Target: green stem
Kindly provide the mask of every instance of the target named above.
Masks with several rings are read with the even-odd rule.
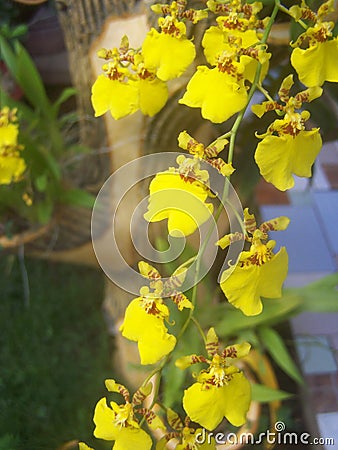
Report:
[[[206,345],[206,337],[200,324],[197,319],[193,316],[192,315],[191,320],[195,325],[203,339],[203,340]]]
[[[272,102],[276,102],[275,101],[270,95],[266,89],[260,84],[259,85],[258,83],[257,88],[266,98],[268,100]]]
[[[224,134],[220,136],[216,139],[210,144],[209,145],[210,147],[216,144],[218,140],[225,139],[231,136],[232,131],[231,130],[229,131]]]

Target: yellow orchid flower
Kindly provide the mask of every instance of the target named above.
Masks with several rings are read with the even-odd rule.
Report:
[[[207,335],[206,349],[210,358],[209,359],[202,356],[192,355],[180,358],[175,362],[176,366],[182,369],[198,362],[206,363],[210,366],[205,370],[202,370],[197,376],[197,382],[184,391],[183,406],[187,414],[191,420],[198,423],[208,430],[213,430],[220,424],[224,417],[235,426],[240,426],[245,422],[247,413],[251,399],[251,389],[249,381],[235,364],[237,359],[247,355],[250,350],[250,344],[245,343],[229,346],[219,352],[218,338],[213,328],[211,328]]]
[[[206,147],[201,143],[196,140],[185,131],[184,131],[179,134],[178,139],[178,144],[182,149],[186,150],[195,157],[201,160],[204,160],[217,169],[222,175],[226,176],[230,176],[235,170],[231,163],[225,163],[222,158],[217,158],[218,154],[223,150],[225,145],[228,143],[228,139],[218,139],[213,143]]]
[[[153,116],[162,109],[166,102],[168,97],[168,90],[166,84],[155,75],[144,63],[144,57],[142,53],[129,48],[129,43],[127,37],[123,36],[119,50],[115,48],[111,50],[102,49],[97,53],[102,59],[111,60],[102,67],[106,75],[99,75],[92,88],[92,94],[91,99],[96,117],[100,116],[109,111],[114,119],[118,120],[139,110],[145,115]]]
[[[243,64],[234,62],[226,58],[220,58],[218,66],[211,69],[206,66],[198,66],[197,70],[188,83],[186,91],[184,95],[179,101],[179,103],[195,108],[201,108],[201,113],[202,117],[216,123],[222,123],[241,110],[246,105],[248,96],[242,75],[245,68]],[[228,72],[234,72],[235,76],[233,76]]]
[[[0,184],[5,184],[3,185],[9,184],[13,182],[18,182],[21,178],[26,169],[26,165],[24,160],[19,156],[19,153],[12,154],[11,156],[7,156],[2,154],[0,149]]]
[[[276,255],[272,251],[275,245],[275,241],[270,241],[266,244],[256,244],[251,247],[250,251],[241,253],[234,270],[228,269],[223,272],[220,282],[221,288],[230,303],[241,310],[245,315],[250,316],[260,314],[262,310],[262,306],[261,297],[272,298],[277,298],[281,297],[281,288],[287,274],[288,262],[288,258],[286,250],[283,246]]]
[[[150,222],[157,222],[168,218],[168,230],[170,235],[175,236],[189,235],[195,232],[197,228],[211,217],[213,210],[213,205],[205,202],[210,194],[208,184],[208,172],[200,169],[199,161],[195,158],[191,159],[187,158],[182,155],[177,158],[178,168],[171,168],[167,171],[158,173],[151,182],[149,187],[150,193],[148,209],[144,216],[145,219]]]
[[[338,37],[333,38],[333,39],[321,42],[318,42],[306,49],[296,48],[293,51],[291,57],[291,64],[295,69],[301,82],[308,87],[315,86],[321,86],[325,81],[334,82],[338,82],[338,67],[337,63],[338,57]]]
[[[116,450],[133,450],[136,448],[142,450],[150,450],[152,445],[152,441],[149,435],[139,427],[138,423],[135,421],[131,404],[121,405],[123,406],[118,405],[114,402],[110,402],[110,406],[107,406],[106,399],[104,397],[97,403],[94,414],[94,421],[95,425],[94,436],[97,438],[111,441],[112,440],[116,441],[113,448]]]
[[[19,181],[22,177],[23,174],[26,169],[26,164],[20,153],[24,148],[18,144],[18,140],[19,128],[17,123],[16,111],[15,109],[11,110],[7,107],[4,107],[0,112],[0,184],[8,184]]]
[[[208,439],[203,442],[203,432],[202,428],[195,429],[190,427],[190,421],[189,417],[185,417],[184,425],[180,417],[175,411],[170,408],[167,408],[167,421],[171,428],[176,431],[166,433],[157,443],[156,450],[164,450],[167,448],[166,444],[173,439],[179,442],[175,448],[177,450],[195,450],[199,449],[204,450],[216,450],[215,438]]]
[[[19,130],[17,124],[11,123],[10,123],[6,125],[0,121],[0,144],[1,148],[15,146],[17,143],[18,136]]]
[[[147,66],[154,70],[160,79],[166,81],[180,76],[194,60],[196,53],[193,43],[187,38],[185,21],[190,21],[194,24],[209,16],[207,10],[197,10],[193,8],[187,8],[187,0],[178,1],[173,1],[169,4],[162,3],[152,5],[151,8],[155,13],[164,15],[164,17],[158,19],[158,24],[161,31],[159,32],[153,28],[149,31],[143,44],[142,49]]]
[[[276,243],[272,240],[268,240],[268,232],[282,230],[286,229],[289,223],[289,219],[285,217],[276,218],[263,223],[259,228],[256,228],[256,222],[254,216],[250,214],[246,208],[244,214],[246,233],[245,237],[239,233],[226,236],[218,241],[217,245],[225,248],[232,242],[236,240],[245,239],[251,243],[249,251],[242,251],[239,257],[235,268],[226,269],[222,274],[220,284],[222,290],[230,303],[241,310],[245,315],[250,316],[256,315],[261,313],[263,306],[261,301],[261,297],[272,298],[280,298],[282,285],[286,277],[288,269],[288,254],[283,246],[277,254],[272,253]]]
[[[290,13],[298,20],[304,18],[313,22],[313,26],[309,26],[304,33],[300,35],[295,43],[291,44],[294,48],[291,57],[291,63],[297,72],[299,78],[302,83],[309,87],[321,86],[325,81],[334,82],[338,82],[338,37],[334,37],[332,32],[334,27],[334,22],[324,21],[328,13],[334,11],[334,2],[330,0],[321,5],[316,14],[303,2],[300,8],[297,4],[290,9]],[[300,48],[305,42],[307,48]]]
[[[181,430],[181,442],[177,445],[175,450],[188,450],[192,449],[207,450],[216,450],[216,443],[214,438],[208,439],[204,441],[206,442],[201,443],[200,438],[203,432],[201,428],[194,429],[186,426]]]
[[[264,79],[268,71],[269,61],[271,54],[266,53],[265,46],[259,46],[259,42],[262,34],[258,33],[256,27],[261,21],[238,18],[234,14],[227,17],[221,16],[216,19],[218,26],[212,26],[205,32],[202,43],[207,61],[212,65],[217,65],[219,57],[224,54],[236,61],[242,63],[244,67],[243,77],[251,82],[254,80],[258,62],[263,64],[260,77],[261,82]]]
[[[164,304],[162,299],[148,292],[146,288],[141,288],[141,296],[133,300],[128,306],[125,313],[124,321],[120,328],[122,335],[130,340],[138,342],[138,347],[140,355],[141,364],[153,364],[172,351],[176,344],[176,340],[175,336],[168,334],[167,329],[164,324],[164,320],[169,318],[169,308]]]
[[[169,320],[169,308],[163,303],[163,298],[170,298],[181,312],[185,308],[192,309],[193,306],[187,297],[178,290],[183,283],[188,269],[182,268],[177,269],[167,280],[162,281],[160,273],[148,263],[141,261],[138,265],[141,275],[150,280],[150,289],[146,286],[142,287],[140,291],[141,296],[131,301],[126,310],[123,324],[121,325],[120,330],[123,336],[130,340],[138,342],[141,364],[154,364],[173,350],[176,344],[176,340],[175,336],[169,334],[164,322]]]
[[[103,75],[99,75],[92,87],[92,93],[91,100],[95,113],[95,117],[98,117],[109,111],[114,119],[117,120],[132,114],[138,110],[138,91],[136,86],[136,82],[131,80],[127,82],[121,81],[118,79],[110,79]]]
[[[96,117],[102,115],[109,110],[113,118],[117,120],[133,113],[140,109],[144,115],[153,116],[162,109],[166,102],[168,97],[168,92],[166,84],[147,71],[143,71],[144,76],[139,75],[139,80],[127,79],[129,80],[110,79],[103,75],[99,75],[92,88],[92,96],[91,98]]]
[[[255,155],[255,160],[260,169],[262,176],[280,190],[283,191],[290,189],[294,186],[294,181],[292,174],[302,177],[311,177],[312,173],[311,168],[322,146],[322,142],[318,128],[308,131],[302,130],[295,136],[287,134],[283,134],[279,136],[271,135],[266,136],[260,144],[258,144]],[[282,124],[287,126],[289,123],[281,120]],[[279,125],[276,120],[273,125]]]
[[[257,146],[255,154],[255,160],[260,170],[262,176],[280,190],[284,191],[293,187],[294,183],[293,174],[302,177],[311,177],[311,168],[321,148],[322,144],[319,128],[314,128],[309,131],[305,130],[305,123],[309,118],[311,114],[307,111],[298,112],[294,111],[301,108],[303,102],[309,102],[315,99],[321,95],[322,91],[321,87],[310,88],[297,94],[295,97],[289,97],[289,92],[293,83],[293,78],[290,74],[282,83],[279,93],[280,98],[286,104],[283,106],[276,102],[272,101],[263,102],[263,105],[254,105],[252,108],[253,112],[260,117],[267,111],[276,110],[285,113],[284,118],[275,120],[269,127],[265,134],[256,136],[263,140]]]
[[[177,20],[175,17],[169,15],[164,18],[160,18],[158,21],[161,30],[160,34],[154,27],[149,31],[142,45],[142,52],[144,56],[145,65],[151,70],[155,72],[157,77],[161,80],[166,81],[181,76],[183,73],[194,60],[196,53],[194,45],[186,36],[186,27],[184,23]]]
[[[204,48],[204,53],[207,60],[211,65],[216,65],[218,57],[225,51],[233,52],[233,43],[243,48],[251,47],[259,42],[259,38],[256,31],[252,29],[242,30],[241,28],[233,29],[225,27],[224,24],[227,18],[223,17],[218,17],[216,20],[219,26],[212,26],[207,29],[203,37],[202,44]]]
[[[105,398],[100,399],[96,405],[93,420],[95,424],[94,435],[97,438],[115,442],[113,446],[114,450],[132,450],[136,449],[145,450],[150,450],[152,446],[152,440],[148,434],[141,428],[136,414],[140,415],[144,417],[149,427],[154,430],[158,428],[165,429],[164,425],[160,418],[152,411],[146,408],[140,407],[143,401],[150,393],[152,389],[152,385],[141,386],[133,396],[131,403],[130,400],[130,395],[126,387],[115,382],[115,380],[106,380],[107,391],[120,393],[124,397],[125,403],[121,404],[111,401],[108,406]],[[85,445],[82,450],[87,450]]]

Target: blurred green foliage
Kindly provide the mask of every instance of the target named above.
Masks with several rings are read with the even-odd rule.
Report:
[[[54,450],[66,442],[78,439],[93,443],[92,437],[93,427],[92,418],[94,407],[98,399],[105,394],[103,379],[112,377],[110,343],[103,317],[101,307],[103,296],[103,275],[94,269],[27,259],[26,265],[30,291],[29,302],[25,301],[22,267],[15,256],[2,257],[0,264],[0,284],[1,288],[0,313],[0,450]],[[105,448],[96,446],[97,450]]]

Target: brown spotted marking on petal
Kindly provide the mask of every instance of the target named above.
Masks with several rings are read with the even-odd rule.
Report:
[[[183,293],[177,292],[173,295],[171,295],[171,298],[173,301],[177,306],[179,310],[182,310],[183,308],[182,304],[187,300],[188,300],[186,296]]]
[[[243,15],[244,13],[245,18],[249,19],[251,18],[253,14],[252,13],[253,10],[251,5],[247,4],[243,5],[241,9],[242,9]]]
[[[147,408],[141,408],[137,410],[139,413],[143,415],[147,423],[148,424],[150,425],[156,418],[157,417],[155,413]]]
[[[169,424],[171,427],[172,428],[176,430],[180,430],[184,427],[183,426],[181,419],[177,413],[171,409],[168,409],[167,415],[167,419]]]
[[[181,433],[175,432],[171,432],[166,434],[162,437],[168,442],[172,439],[177,438],[179,438],[180,434]]]
[[[206,350],[208,354],[212,356],[216,354],[218,351],[218,338],[217,340],[209,341],[207,341],[206,346]]]
[[[134,405],[140,405],[144,400],[147,396],[146,394],[139,389],[134,393],[132,401],[133,406]]]
[[[145,310],[147,314],[156,316],[157,317],[161,317],[161,312],[157,306],[155,301],[151,301],[153,302],[148,302],[144,305],[141,306],[145,309]]]
[[[273,220],[270,220],[272,221],[263,222],[259,228],[262,232],[267,233],[268,231],[272,231],[276,230],[276,226],[278,222]]]
[[[153,280],[160,279],[161,279],[161,276],[157,270],[153,269],[152,269],[148,271],[147,275],[149,279],[155,279]]]
[[[257,60],[259,60],[259,49],[257,48],[249,47],[247,48],[243,48],[240,50],[240,54],[243,55],[245,55],[253,58]]]
[[[219,150],[218,150],[216,146],[207,146],[204,150],[204,151],[206,158],[215,158],[218,154],[221,151]]]
[[[231,233],[229,236],[230,243],[233,243],[242,240],[246,239],[245,238],[244,234],[239,232],[234,232],[236,233]]]
[[[171,276],[166,282],[163,288],[163,296],[166,297],[173,296],[177,294],[178,294],[178,287],[179,289],[182,285],[183,281],[179,276]]]
[[[244,223],[245,228],[249,233],[253,234],[253,233],[256,229],[256,221],[254,217],[250,217],[246,219],[245,218]]]
[[[119,393],[123,396],[127,404],[128,402],[129,404],[130,394],[129,396],[129,391],[122,385],[118,385],[118,389],[117,387]]]
[[[309,91],[307,90],[303,90],[305,91],[299,92],[299,93],[295,95],[295,99],[297,102],[304,103],[309,101]]]
[[[215,158],[217,159],[207,159],[207,161],[211,166],[215,168],[221,173],[222,168],[227,164],[220,158]]]
[[[315,13],[309,8],[301,8],[301,19],[309,20],[310,21],[315,22],[317,21],[317,17]]]
[[[207,362],[207,359],[203,356],[199,355],[201,356],[195,355],[191,355],[191,364],[194,364],[202,362],[205,363]]]
[[[228,358],[236,358],[237,356],[237,351],[235,347],[234,346],[230,346],[226,348],[225,348],[222,353],[222,356]]]

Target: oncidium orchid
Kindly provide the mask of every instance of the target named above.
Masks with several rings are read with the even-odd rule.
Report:
[[[106,398],[100,399],[96,405],[93,420],[95,425],[94,436],[97,438],[109,441],[114,441],[113,450],[133,450],[137,449],[144,450],[150,450],[152,446],[152,438],[141,428],[139,418],[144,418],[148,426],[151,430],[155,430],[159,428],[165,429],[163,422],[154,412],[143,407],[142,404],[145,399],[152,391],[152,384],[150,383],[143,385],[138,389],[130,401],[130,393],[124,385],[116,383],[114,379],[107,379],[105,382],[106,387],[109,392],[115,392],[121,394],[125,400],[125,404],[118,404],[112,401],[107,404]],[[87,450],[91,448],[84,443],[79,443],[80,450]]]
[[[245,80],[253,82],[258,63],[263,65],[260,78],[263,79],[268,69],[268,61],[271,55],[266,52],[266,46],[260,44],[259,30],[265,26],[263,21],[257,20],[255,14],[260,10],[257,5],[252,7],[239,5],[240,1],[225,5],[224,11],[228,14],[217,18],[218,27],[211,27],[205,32],[202,43],[207,61],[214,67],[210,68],[204,65],[198,66],[197,70],[188,83],[186,92],[179,103],[195,108],[201,108],[202,117],[218,124],[225,121],[245,107],[248,99],[247,88],[245,84]],[[215,11],[217,7],[213,4]]]
[[[174,450],[195,450],[199,449],[204,450],[216,450],[216,445],[214,437],[204,441],[201,438],[203,432],[201,428],[192,428],[191,426],[189,417],[186,417],[183,423],[179,415],[175,411],[170,408],[167,408],[167,421],[169,425],[174,431],[166,433],[157,444],[156,450],[164,450],[168,447],[165,445],[174,439],[177,443]]]
[[[119,119],[134,113],[140,109],[143,114],[152,116],[162,109],[166,102],[168,97],[168,90],[166,84],[156,76],[155,72],[145,65],[144,56],[141,51],[137,51],[130,48],[128,39],[125,35],[121,41],[120,47],[109,50],[101,49],[97,55],[107,61],[103,66],[104,75],[99,75],[92,88],[92,96],[91,98],[96,117],[100,116],[109,111],[114,119]]]
[[[216,67],[210,68],[204,65],[198,66],[197,70],[188,83],[186,92],[178,102],[193,108],[201,108],[201,113],[202,117],[216,123],[220,123],[225,121],[242,109],[243,109],[247,102],[247,91],[244,82],[244,75],[245,67],[243,63],[235,61],[224,52],[218,58]]]
[[[276,243],[272,240],[268,240],[268,232],[283,230],[287,228],[290,220],[286,217],[279,217],[262,223],[258,229],[256,226],[256,221],[254,215],[249,213],[247,207],[244,211],[244,222],[246,231],[245,235],[240,233],[232,234],[228,234],[216,243],[223,249],[227,248],[232,241],[245,240],[251,244],[249,250],[241,252],[236,263],[235,268],[230,267],[223,272],[221,276],[220,283],[221,288],[230,303],[241,310],[246,316],[252,316],[261,313],[263,306],[261,301],[261,297],[272,298],[280,298],[282,285],[286,277],[288,269],[288,255],[284,246],[276,254],[272,253]]]
[[[150,222],[157,222],[168,218],[168,233],[174,237],[187,236],[193,233],[205,222],[211,217],[213,210],[213,205],[210,203],[206,203],[207,198],[212,196],[208,186],[209,176],[207,170],[201,170],[198,158],[188,158],[183,155],[177,157],[178,168],[172,167],[165,171],[157,173],[155,177],[151,182],[149,188],[150,194],[147,213],[143,217]]]
[[[255,160],[260,170],[262,176],[280,190],[284,191],[294,186],[294,179],[292,174],[302,177],[311,177],[311,168],[322,146],[322,140],[319,132],[319,128],[305,129],[305,122],[309,119],[310,113],[305,110],[298,112],[294,110],[299,110],[304,102],[309,102],[321,96],[323,90],[319,87],[309,88],[297,94],[293,97],[289,96],[290,90],[293,84],[293,76],[289,75],[283,81],[279,91],[279,96],[284,105],[274,101],[266,101],[259,105],[253,105],[252,110],[259,118],[268,111],[274,110],[285,114],[282,119],[276,119],[268,128],[267,132],[261,135],[255,135],[262,140],[257,146],[255,154]]]
[[[257,61],[261,62],[263,66],[260,79],[264,78],[268,70],[268,61],[271,55],[266,53],[265,46],[259,45],[262,34],[267,22],[268,18],[261,20],[257,18],[257,15],[262,8],[262,3],[245,4],[244,6],[241,2],[234,2],[221,5],[213,1],[213,9],[216,13],[223,11],[222,15],[216,19],[217,26],[212,26],[206,30],[203,37],[202,44],[207,61],[212,65],[217,65],[218,59],[225,51],[228,56],[232,56],[245,65],[244,78],[252,82],[254,78],[257,66]]]
[[[195,354],[179,358],[175,363],[178,368],[184,369],[196,363],[206,363],[210,366],[205,370],[202,370],[196,377],[197,382],[184,391],[183,404],[184,410],[192,421],[196,422],[208,430],[213,430],[220,424],[224,417],[232,424],[236,426],[242,425],[246,420],[246,416],[251,400],[251,387],[249,382],[243,373],[236,365],[236,360],[245,356],[250,352],[250,344],[246,343],[232,345],[226,347],[220,352],[218,338],[213,327],[207,332],[206,343],[206,348],[209,358]]]
[[[183,149],[187,151],[194,156],[194,157],[207,162],[212,166],[216,168],[221,174],[228,177],[233,173],[235,169],[233,168],[232,164],[227,163],[221,158],[217,157],[219,153],[223,150],[228,141],[227,139],[218,139],[213,143],[207,146],[199,142],[191,136],[185,131],[184,131],[179,134],[178,139],[178,145]]]
[[[21,155],[21,151],[23,150],[23,146],[18,143],[19,128],[17,122],[16,109],[9,109],[9,107],[3,107],[0,112],[0,184],[6,185],[14,182],[18,182],[21,178],[26,169],[26,164]]]
[[[140,290],[140,297],[132,300],[126,310],[123,324],[121,325],[120,330],[123,336],[130,340],[138,342],[141,364],[153,364],[172,351],[176,343],[176,339],[174,335],[169,334],[164,322],[169,320],[169,309],[164,303],[163,298],[170,298],[177,306],[179,310],[186,308],[192,309],[192,304],[183,293],[178,292],[179,287],[183,282],[185,277],[186,269],[177,271],[164,283],[158,270],[142,260],[139,264],[139,270],[142,275],[150,281],[150,286],[143,286]]]
[[[291,44],[294,49],[291,56],[291,63],[297,72],[300,80],[304,84],[309,87],[321,86],[325,81],[334,82],[338,82],[338,37],[333,35],[334,22],[326,20],[329,14],[334,11],[334,0],[328,0],[321,5],[316,13],[311,10],[303,0],[301,6],[295,5],[290,8],[290,13],[296,20],[305,19],[313,23],[313,25],[308,27],[305,32],[298,37],[295,43]],[[301,47],[305,45],[306,49]]]
[[[153,10],[158,13],[165,14],[165,16],[158,19],[158,23],[161,30],[159,33],[154,27],[149,31],[142,45],[142,50],[147,67],[156,72],[158,78],[165,81],[181,76],[194,60],[196,53],[194,44],[187,38],[186,31],[186,26],[182,19],[190,18],[194,23],[206,16],[202,14],[190,14],[185,9],[187,2],[184,0],[179,2],[173,1],[170,6],[164,5],[154,5]]]

